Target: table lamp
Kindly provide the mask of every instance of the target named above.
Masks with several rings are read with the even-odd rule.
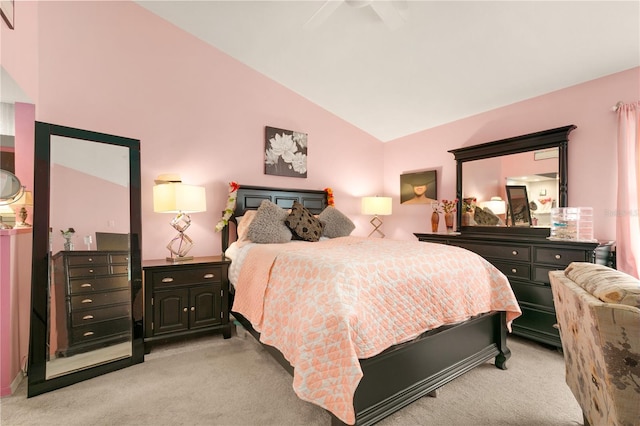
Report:
[[[382,219],[377,216],[390,215],[392,212],[392,197],[382,197],[376,196],[374,197],[362,197],[362,214],[369,215],[374,215],[370,222],[374,228],[368,236],[369,237],[376,232],[380,234],[382,239],[386,236],[380,229],[383,223]]]

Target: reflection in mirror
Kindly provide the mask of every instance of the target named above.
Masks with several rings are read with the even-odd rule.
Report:
[[[28,396],[33,396],[144,361],[142,327],[142,287],[140,253],[140,171],[139,140],[36,122],[34,203],[42,214],[34,218],[31,331],[30,335]]]
[[[557,206],[559,193],[559,174],[558,147],[544,150],[545,156],[536,155],[539,151],[532,151],[464,162],[462,167],[464,179],[463,186],[463,198],[476,198],[476,206],[487,206],[498,205],[500,200],[507,201],[506,186],[520,185],[526,187],[528,195],[532,226],[550,227],[550,209]],[[473,225],[496,225],[503,226],[508,223],[504,208],[494,212],[498,220],[492,221],[488,215],[484,222],[480,210],[474,209],[473,214],[480,216],[477,220],[469,223]]]
[[[129,222],[129,151],[126,147],[57,136],[52,136],[51,141],[50,194],[51,260],[53,271],[50,284],[49,331],[49,359],[46,366],[46,379],[102,363],[131,356],[130,287],[130,259],[128,242]],[[121,247],[105,247],[100,237],[106,231],[125,236]]]

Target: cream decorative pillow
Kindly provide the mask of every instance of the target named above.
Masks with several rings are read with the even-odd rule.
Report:
[[[295,201],[294,201],[291,211],[285,221],[286,224],[297,237],[306,241],[317,242],[320,238],[323,232],[323,224],[307,209],[300,203]]]
[[[244,213],[244,215],[236,218],[238,224],[237,227],[237,241],[240,242],[248,241],[248,232],[249,226],[255,217],[257,210],[249,210]]]
[[[324,224],[324,230],[322,236],[329,238],[336,238],[350,235],[355,228],[354,223],[344,214],[334,207],[328,206],[318,215],[318,219]]]
[[[291,230],[284,224],[287,217],[287,211],[267,200],[263,200],[256,212],[255,217],[248,226],[248,230],[247,235],[248,239],[255,243],[261,243],[265,244],[276,243],[284,243],[289,242],[292,238]]]
[[[585,290],[605,303],[616,303],[640,308],[640,280],[622,272],[605,266],[586,262],[572,262],[564,271],[566,277],[570,279]]]

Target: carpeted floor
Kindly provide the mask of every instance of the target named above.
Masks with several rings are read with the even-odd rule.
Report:
[[[2,426],[31,425],[328,425],[331,417],[321,408],[298,399],[292,388],[292,379],[250,335],[224,340],[220,334],[154,347],[144,363],[32,398],[26,399],[26,378],[15,394],[0,399],[0,422]],[[541,425],[574,426],[582,424],[581,410],[564,381],[564,362],[560,352],[524,339],[510,337],[508,342],[512,355],[506,371],[498,370],[491,364],[482,365],[443,387],[437,398],[425,397],[380,422],[380,426],[413,425],[463,426],[500,425],[537,426]]]

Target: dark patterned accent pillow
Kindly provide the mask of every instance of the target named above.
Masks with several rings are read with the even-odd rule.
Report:
[[[296,201],[294,201],[291,212],[285,221],[285,224],[290,228],[294,235],[303,240],[308,241],[315,242],[319,240],[322,234],[324,226],[313,214],[300,203]]]

